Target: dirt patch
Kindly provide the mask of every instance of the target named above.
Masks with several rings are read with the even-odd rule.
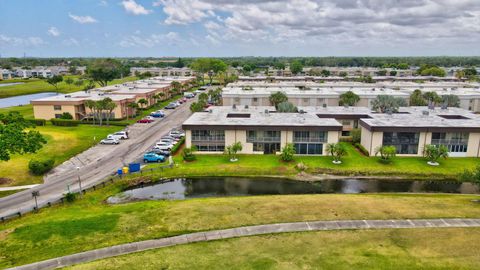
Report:
[[[11,229],[7,229],[2,231],[0,231],[0,241],[2,241],[6,239],[8,235],[14,231],[14,230],[12,227]]]
[[[5,185],[11,183],[13,180],[12,179],[0,177],[0,185]]]

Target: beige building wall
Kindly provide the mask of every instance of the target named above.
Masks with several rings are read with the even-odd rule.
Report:
[[[328,131],[327,134],[327,142],[323,144],[323,148],[322,151],[323,155],[327,155],[327,150],[326,152],[327,144],[332,143],[338,143],[340,138],[341,132],[342,131]]]
[[[185,143],[187,148],[191,148],[192,146],[192,135],[191,130],[185,130]]]
[[[466,156],[471,157],[480,157],[480,133],[471,133],[469,134],[469,138]]]
[[[35,118],[40,119],[50,119],[55,118],[55,114],[61,114],[65,112],[67,112],[71,114],[74,118],[76,117],[75,106],[76,105],[61,105],[61,110],[56,110],[54,109],[54,105],[38,105],[34,104],[33,106],[34,116]]]
[[[362,126],[361,127],[361,144],[368,152],[371,156],[371,143],[373,134],[367,129]]]
[[[245,130],[225,130],[225,147],[231,145],[236,142],[241,142],[242,146],[242,150],[238,153],[245,154],[263,154],[263,152],[254,152],[253,149],[253,144],[247,142],[247,131]]]

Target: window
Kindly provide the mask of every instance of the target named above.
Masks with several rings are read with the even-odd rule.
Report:
[[[294,143],[303,142],[325,142],[327,136],[326,132],[320,131],[294,131],[293,137],[293,141]]]
[[[469,138],[469,134],[467,133],[432,133],[432,139],[431,144],[436,145],[445,145],[448,149],[448,151],[453,153],[456,152],[464,153],[467,152],[468,142]]]
[[[303,98],[303,102],[306,103],[308,103],[309,102],[309,98]]]
[[[60,105],[54,105],[54,110],[62,110],[62,106]]]
[[[226,147],[222,144],[195,144],[194,146],[196,147],[197,151],[204,152],[223,152],[225,148]]]
[[[257,102],[258,100],[258,98],[253,98],[253,102]]]
[[[218,142],[224,142],[225,138],[223,130],[192,130],[192,141],[195,142],[209,142],[213,141]]]
[[[294,146],[297,154],[306,155],[321,155],[323,151],[323,144],[307,143],[295,143]]]
[[[247,142],[254,142],[252,143],[259,142],[280,142],[280,131],[261,131],[249,130],[247,134]]]
[[[351,125],[351,121],[349,120],[343,120],[342,123],[342,125],[346,126],[350,126]]]
[[[62,114],[55,114],[55,118],[57,118],[58,119],[62,117]]]
[[[407,132],[383,132],[383,145],[390,145],[395,146],[398,154],[418,154],[418,149],[419,133]]]
[[[342,131],[341,136],[347,137],[345,136],[350,136],[351,132],[349,131]]]
[[[240,102],[240,98],[237,97],[235,98],[234,99],[235,102]]]

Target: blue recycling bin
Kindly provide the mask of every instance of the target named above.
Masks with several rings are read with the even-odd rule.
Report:
[[[140,171],[140,163],[130,163],[129,166],[129,172],[132,173]]]
[[[118,175],[122,175],[123,174],[123,170],[122,169],[118,169],[117,172]]]

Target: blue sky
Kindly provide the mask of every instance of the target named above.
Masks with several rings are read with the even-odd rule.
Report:
[[[480,55],[480,0],[401,0],[289,0],[98,0],[0,0],[0,53],[2,57],[21,56],[25,53],[29,56],[49,57],[54,56],[273,56],[332,56],[475,55]]]

